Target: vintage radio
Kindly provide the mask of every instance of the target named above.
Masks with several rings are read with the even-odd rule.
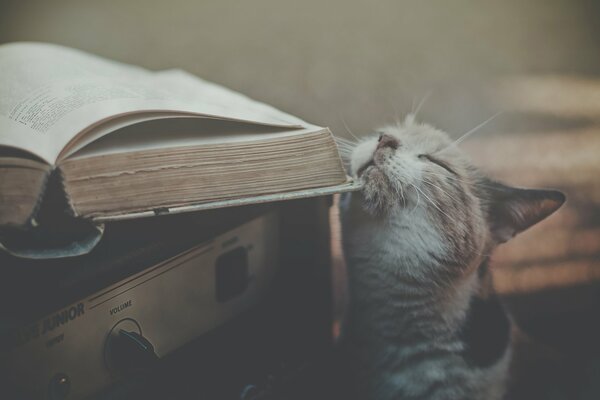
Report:
[[[291,398],[305,397],[303,381],[317,370],[321,359],[331,350],[331,313],[329,231],[328,221],[329,197],[316,198],[208,211],[107,224],[103,240],[90,254],[66,259],[28,261],[1,254],[0,317],[2,398],[17,399],[163,398],[252,399],[287,396]]]

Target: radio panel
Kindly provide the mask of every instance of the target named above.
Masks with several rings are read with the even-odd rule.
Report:
[[[268,290],[278,268],[279,234],[279,220],[277,212],[271,212],[133,275],[18,330],[12,337],[13,345],[8,354],[9,379],[16,387],[24,388],[30,398],[69,399],[83,398],[112,383],[128,373],[145,367],[195,338],[210,331],[261,302]]]

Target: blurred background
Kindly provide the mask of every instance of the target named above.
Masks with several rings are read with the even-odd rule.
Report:
[[[234,1],[79,1],[0,1],[0,43],[15,41],[45,41],[61,44],[152,69],[181,68],[275,106],[314,123],[330,127],[336,135],[352,138],[350,131],[359,136],[403,116],[428,95],[418,117],[457,137],[499,111],[504,112],[463,144],[476,164],[493,176],[510,184],[559,188],[567,193],[568,203],[555,215],[498,250],[494,262],[495,283],[530,340],[517,369],[525,374],[516,383],[523,398],[600,398],[600,180],[600,2],[594,0],[414,1],[306,1],[272,0]],[[334,235],[336,263],[336,298],[344,297],[343,265],[339,250],[339,236]]]

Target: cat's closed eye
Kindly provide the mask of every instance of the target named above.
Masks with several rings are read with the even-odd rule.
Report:
[[[418,156],[421,160],[422,159],[426,160],[443,168],[454,175],[457,175],[455,171],[449,166],[444,162],[428,154],[421,154]]]

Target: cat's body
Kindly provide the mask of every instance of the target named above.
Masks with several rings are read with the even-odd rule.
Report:
[[[351,173],[365,184],[362,192],[345,197],[341,205],[343,244],[348,270],[350,299],[341,340],[345,363],[352,375],[352,392],[357,398],[382,400],[413,399],[484,399],[488,400],[501,399],[504,395],[511,352],[509,321],[492,291],[488,268],[489,254],[495,246],[553,212],[565,200],[559,192],[515,190],[485,179],[451,143],[446,134],[426,125],[418,125],[409,117],[404,124],[386,128],[377,136],[362,141],[351,152]]]
[[[494,358],[478,365],[467,356],[468,346],[464,332],[466,328],[472,301],[483,288],[479,274],[473,273],[450,285],[443,273],[437,274],[435,255],[428,255],[428,244],[440,240],[432,235],[428,237],[413,233],[414,228],[419,229],[417,220],[413,226],[388,226],[380,221],[355,221],[361,211],[353,210],[347,214],[344,223],[345,252],[348,265],[351,298],[343,334],[343,346],[359,385],[369,385],[358,389],[373,399],[500,399],[503,393],[510,354],[508,325],[502,328],[506,339],[496,346]],[[426,273],[416,278],[410,270],[421,271],[427,269]]]

